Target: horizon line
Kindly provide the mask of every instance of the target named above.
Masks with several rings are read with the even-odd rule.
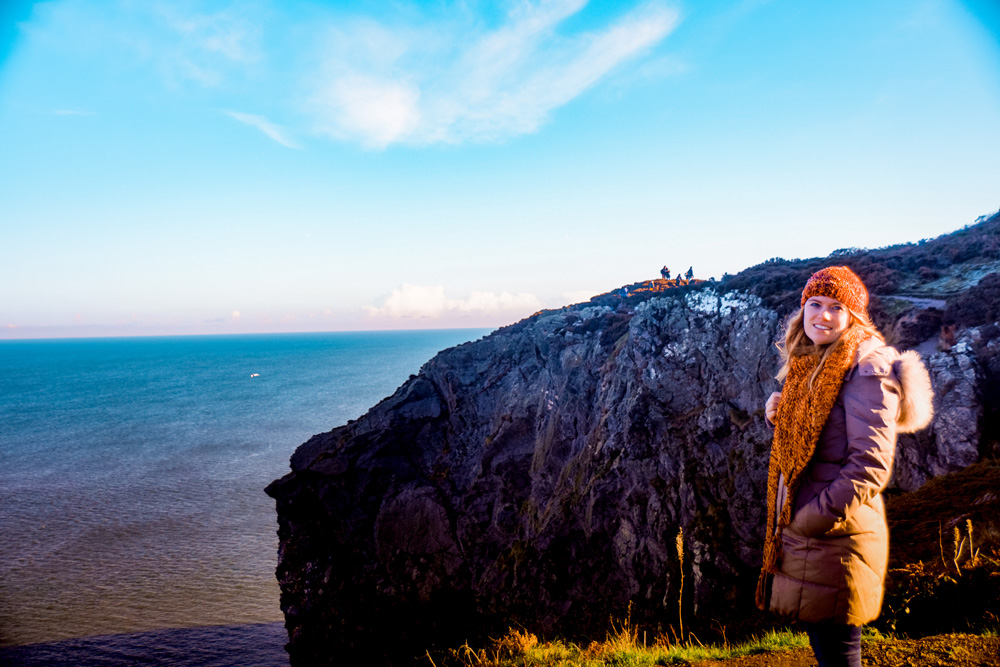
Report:
[[[398,328],[376,329],[309,330],[301,331],[262,331],[240,332],[190,333],[109,334],[65,336],[60,335],[48,336],[0,337],[0,344],[20,342],[43,341],[83,341],[171,338],[261,336],[281,336],[343,334],[401,333],[458,331],[494,331],[514,323],[504,325],[480,327],[436,327],[405,329]]]

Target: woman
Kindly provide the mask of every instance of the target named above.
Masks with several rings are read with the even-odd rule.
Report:
[[[887,346],[867,315],[868,293],[860,279],[847,267],[833,266],[813,273],[802,292],[799,311],[789,320],[782,349],[783,364],[777,377],[785,382],[781,392],[772,393],[765,407],[765,417],[775,428],[768,478],[768,517],[763,566],[757,593],[758,607],[796,618],[804,624],[820,667],[839,665],[860,667],[861,626],[879,616],[888,556],[888,534],[881,495],[890,478],[897,433],[917,431],[929,424],[933,415],[931,382],[917,352],[900,353]]]

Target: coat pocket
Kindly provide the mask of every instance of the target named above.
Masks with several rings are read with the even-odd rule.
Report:
[[[820,496],[816,496],[806,504],[799,508],[785,532],[789,532],[800,535],[806,538],[814,538],[824,535],[833,528],[838,521],[835,517],[825,514],[820,507]]]

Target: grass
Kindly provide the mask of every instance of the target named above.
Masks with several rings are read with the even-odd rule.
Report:
[[[707,660],[725,660],[751,655],[809,648],[808,637],[804,634],[787,629],[772,631],[741,644],[702,645],[695,639],[682,644],[661,635],[647,643],[640,639],[638,629],[627,620],[619,625],[612,622],[613,630],[603,642],[592,642],[586,647],[559,639],[541,643],[535,634],[525,631],[513,629],[504,637],[493,641],[489,648],[476,650],[467,645],[450,651],[437,662],[428,653],[426,665],[430,667],[663,667],[675,665],[689,665]],[[897,640],[896,635],[883,633],[867,625],[862,634],[863,643],[891,644]],[[984,637],[997,637],[997,629],[986,629],[979,634]]]
[[[493,641],[489,648],[476,650],[467,645],[452,651],[437,662],[428,653],[426,665],[433,667],[652,667],[678,665],[689,665],[706,660],[724,660],[756,654],[777,652],[810,647],[806,635],[788,629],[772,631],[741,644],[699,645],[696,640],[682,644],[672,643],[663,635],[646,644],[639,639],[637,629],[626,621],[619,625],[613,624],[613,630],[604,642],[592,642],[585,647],[561,640],[540,643],[536,635],[526,631],[512,629],[505,637]],[[863,643],[893,644],[898,638],[892,634],[885,634],[867,625],[862,634]],[[996,627],[977,633],[986,638],[998,636]]]
[[[808,647],[808,638],[803,634],[786,630],[769,632],[763,636],[738,645],[702,645],[695,639],[683,643],[671,642],[666,636],[659,636],[651,641],[640,640],[638,629],[627,619],[619,625],[612,623],[613,629],[604,642],[592,642],[585,647],[560,640],[542,643],[533,633],[512,629],[505,637],[493,641],[489,648],[476,650],[467,645],[452,651],[443,664],[471,667],[650,667],[674,665],[686,665],[709,659],[723,660],[734,657]]]

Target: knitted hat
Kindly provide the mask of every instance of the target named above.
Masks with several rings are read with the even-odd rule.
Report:
[[[815,296],[824,296],[838,300],[855,313],[865,313],[868,302],[868,291],[858,276],[846,266],[832,266],[817,271],[809,278],[802,293],[800,305],[804,305],[809,298]]]

